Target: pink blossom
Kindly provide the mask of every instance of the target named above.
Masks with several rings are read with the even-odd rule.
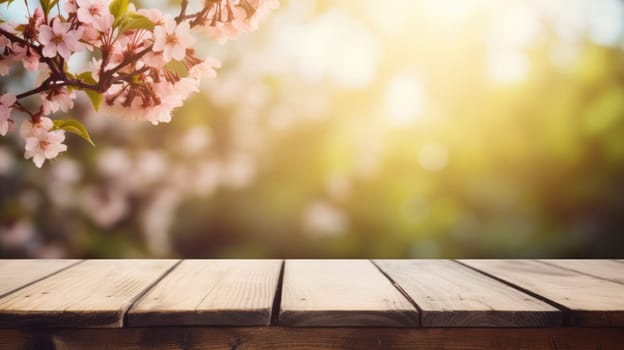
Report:
[[[162,52],[163,56],[166,61],[170,61],[171,59],[180,60],[184,59],[186,53],[186,49],[191,47],[195,43],[195,39],[190,32],[190,26],[188,22],[183,22],[178,25],[172,17],[166,16],[164,19],[164,24],[154,27],[154,37],[155,41],[153,47],[154,52]]]
[[[100,32],[105,32],[111,29],[114,18],[109,10],[109,2],[100,0],[77,0],[77,17],[80,22],[91,25]]]
[[[98,17],[106,13],[110,13],[108,9],[108,5],[106,1],[96,0],[76,0],[77,10],[77,16],[79,21],[83,23],[92,23],[95,19],[95,17]]]
[[[42,51],[43,56],[48,57],[54,57],[58,54],[67,60],[68,60],[73,52],[79,51],[82,47],[82,45],[79,41],[82,35],[82,28],[75,30],[70,29],[72,24],[68,23],[64,23],[57,19],[55,20],[52,26],[42,25],[39,30],[39,40],[44,47]]]
[[[111,66],[115,66],[121,63],[123,60],[125,56],[126,50],[127,45],[125,45],[118,40],[112,46],[110,50],[111,54],[110,55],[109,63]],[[132,68],[131,66],[126,68],[128,68],[128,69]]]
[[[29,71],[36,71],[39,67],[39,63],[40,55],[35,52],[35,51],[20,43],[14,43],[12,46],[13,52],[17,60],[21,61],[25,69]]]
[[[229,40],[236,39],[240,35],[241,31],[237,25],[232,22],[227,22],[225,23],[221,22],[217,22],[213,24],[208,22],[204,29],[206,35],[217,40],[220,44],[224,44]]]
[[[161,11],[158,9],[152,8],[154,9],[138,9],[137,13],[146,17],[153,23],[156,25],[161,25],[164,23],[163,19],[163,15]]]
[[[93,25],[89,24],[83,24],[81,25],[82,33],[81,39],[87,42],[91,43],[95,43],[100,37],[100,33]],[[91,51],[92,47],[90,45],[86,47]]]
[[[75,96],[75,92],[71,92],[65,87],[60,88],[51,90],[46,94],[45,93],[40,95],[42,100],[43,113],[46,115],[57,112],[59,110],[66,112],[73,108]]]
[[[66,0],[62,10],[51,12],[57,16],[44,16],[42,8],[36,8],[27,23],[18,27],[9,23],[0,23],[0,27],[34,45],[35,51],[19,40],[12,40],[0,34],[0,74],[7,74],[13,64],[20,62],[28,70],[36,70],[40,72],[34,84],[39,87],[49,76],[57,86],[40,93],[41,109],[32,115],[36,122],[24,121],[20,133],[25,140],[25,159],[32,159],[37,167],[41,167],[46,159],[52,159],[68,148],[63,144],[65,133],[61,130],[53,130],[53,120],[43,116],[60,111],[68,111],[73,107],[75,95],[70,89],[83,86],[76,82],[76,75],[68,74],[66,65],[53,65],[51,71],[48,65],[63,62],[55,59],[59,56],[68,61],[74,53],[86,48],[91,51],[99,47],[102,53],[89,62],[89,71],[95,82],[79,77],[83,82],[96,83],[98,87],[106,88],[102,107],[117,115],[149,121],[154,124],[171,121],[173,110],[181,106],[190,94],[199,90],[200,79],[204,77],[214,78],[221,62],[211,57],[203,59],[195,57],[193,47],[195,39],[191,33],[191,24],[203,23],[206,31],[221,42],[236,38],[241,33],[256,29],[258,22],[279,4],[277,0],[204,0],[204,10],[187,16],[178,24],[171,15],[165,15],[157,9],[141,9],[137,12],[133,4],[128,5],[127,12],[143,15],[155,24],[154,30],[128,29],[121,32],[121,28],[129,28],[122,25],[113,30],[114,19],[109,7],[112,0]],[[16,97],[8,93],[0,97],[0,134],[5,135],[13,122],[10,117]],[[174,68],[164,67],[172,60],[180,61],[189,70],[186,75]],[[103,72],[110,80],[100,81]],[[40,57],[55,58],[54,62]]]
[[[257,28],[257,22],[263,20],[267,18],[271,11],[276,10],[279,6],[279,0],[249,0],[250,5],[256,8],[256,9],[252,17],[256,22],[255,24]]]
[[[219,15],[218,6],[213,6],[208,15],[209,19],[217,15],[217,21],[206,21],[204,28],[205,33],[210,37],[217,39],[218,42],[222,44],[229,40],[236,39],[242,32],[250,32],[256,30],[260,21],[265,19],[271,11],[279,7],[279,0],[245,0],[245,5],[240,1],[234,1],[228,2],[224,1],[220,4],[221,9],[229,7],[227,15]],[[249,14],[248,6],[254,8],[253,13]]]
[[[8,93],[0,96],[0,135],[5,136],[9,129],[13,121],[10,117],[11,111],[12,111],[12,107],[16,100],[15,95]]]
[[[147,66],[158,69],[162,68],[168,63],[164,58],[162,52],[156,53],[152,52],[148,52],[144,57],[143,55],[143,61]]]
[[[69,14],[74,13],[77,11],[77,7],[76,0],[67,0],[63,5],[63,10]]]
[[[271,11],[272,11],[279,7],[279,0],[246,0],[247,4],[255,9],[251,15],[247,15],[247,11],[244,10],[242,5],[236,7],[244,12],[239,11],[235,12],[234,11],[235,19],[232,23],[240,30],[244,32],[249,32],[257,30],[260,21],[266,19]]]
[[[11,48],[11,41],[6,37],[0,34],[0,77],[8,74],[11,66],[19,60],[13,55],[5,55],[3,54],[7,48]],[[0,27],[4,30],[16,35],[13,23],[0,23]]]
[[[93,23],[93,27],[99,31],[104,32],[108,32],[112,27],[114,20],[114,16],[109,13],[105,13],[105,14],[95,17]]]
[[[34,12],[32,18],[29,22],[36,27],[37,27],[44,23],[45,17],[45,15],[42,8],[38,7],[34,9]]]
[[[208,56],[205,60],[198,64],[197,64],[190,68],[189,72],[189,76],[193,78],[198,80],[202,77],[215,78],[217,74],[215,68],[220,68],[222,63],[215,58]]]
[[[34,135],[35,129],[42,129],[46,131],[50,130],[53,126],[53,122],[50,118],[46,117],[42,117],[35,123],[29,120],[24,121],[21,126],[20,135],[24,138],[30,137]]]
[[[26,141],[24,158],[28,159],[32,158],[36,167],[41,168],[45,160],[55,158],[58,154],[67,150],[67,146],[62,143],[65,138],[65,132],[61,130],[50,131],[53,125],[52,120],[46,117],[41,117],[39,121],[33,124],[31,121],[24,121],[20,132],[22,136]]]
[[[101,108],[108,114],[113,115],[119,115],[128,119],[148,121],[155,125],[171,121],[171,114],[174,109],[182,106],[184,100],[193,92],[198,91],[198,80],[190,77],[186,77],[173,84],[166,81],[151,84],[150,88],[153,92],[154,98],[159,102],[147,104],[140,98],[136,97],[128,103],[125,99],[129,96],[126,94],[120,94],[122,87],[116,86],[108,90],[105,96],[118,96],[113,104],[104,103]]]

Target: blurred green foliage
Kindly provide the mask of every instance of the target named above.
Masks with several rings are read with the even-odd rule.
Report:
[[[2,147],[14,155],[0,175],[0,223],[5,226],[0,252],[3,257],[57,255],[79,257],[173,256],[194,257],[507,257],[621,257],[624,250],[624,56],[621,45],[606,46],[584,38],[570,46],[575,50],[562,63],[552,57],[565,51],[548,20],[531,43],[517,50],[526,56],[530,66],[521,79],[501,85],[486,75],[491,47],[483,39],[487,21],[477,15],[465,19],[461,27],[445,30],[425,13],[412,16],[401,33],[385,34],[371,23],[363,25],[381,45],[373,80],[357,87],[341,88],[327,78],[310,82],[290,71],[276,73],[261,63],[249,52],[275,49],[273,32],[290,17],[289,2],[271,25],[232,46],[207,48],[221,53],[225,64],[218,78],[177,112],[171,125],[118,126],[129,122],[118,119],[92,133],[98,147],[95,151],[70,137],[70,152],[64,156],[77,161],[81,178],[69,186],[77,204],[83,187],[101,188],[105,197],[120,192],[126,207],[122,216],[109,225],[98,225],[82,204],[59,207],[49,193],[54,165],[39,172],[20,158],[21,146],[17,140],[1,139]],[[99,163],[104,152],[119,146],[132,157],[145,149],[160,152],[167,162],[159,178],[137,192],[124,186],[136,173],[126,171],[121,182],[103,174]],[[393,76],[407,72],[423,82],[425,105],[416,117],[399,127],[388,125],[383,97]],[[159,210],[173,217],[164,230],[166,238],[152,236],[145,220],[147,208],[153,205],[164,191],[172,201]],[[294,18],[303,25],[337,8],[357,18],[366,18],[358,4],[319,2],[306,16]],[[185,154],[184,133],[200,126],[210,129],[210,146],[197,154]],[[195,195],[190,178],[218,176],[217,184],[203,195]],[[28,239],[20,240],[7,233],[25,219],[32,227]],[[239,85],[231,103],[219,103],[229,77]],[[311,108],[306,99],[318,94],[324,106],[316,117],[303,116]],[[206,159],[217,165],[213,173],[190,174]],[[241,155],[244,161],[228,173],[224,164]],[[286,103],[286,127],[274,113]],[[327,60],[341,60],[337,54],[329,51]],[[192,189],[179,190],[186,181]],[[230,180],[242,175],[240,183]]]

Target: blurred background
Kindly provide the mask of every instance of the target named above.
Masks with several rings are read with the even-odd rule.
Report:
[[[175,113],[171,124],[152,125],[94,113],[86,98],[69,115],[85,122],[97,146],[93,148],[75,136],[68,135],[69,151],[40,170],[23,158],[23,141],[13,137],[0,137],[0,257],[394,257],[624,257],[624,2],[620,0],[530,0],[520,1],[458,0],[361,0],[281,0],[281,6],[258,31],[221,46],[203,39],[200,51],[223,60],[223,69]],[[24,91],[35,78],[18,70],[0,81],[0,90]],[[17,2],[9,8],[0,7],[3,14],[21,20]],[[167,1],[144,1],[144,6],[167,8]]]

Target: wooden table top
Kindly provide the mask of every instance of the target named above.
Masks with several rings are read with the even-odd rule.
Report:
[[[94,328],[200,326],[359,327],[533,327],[624,327],[624,261],[612,260],[284,260],[0,260],[0,328]]]

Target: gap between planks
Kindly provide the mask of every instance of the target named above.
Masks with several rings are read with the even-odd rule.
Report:
[[[552,300],[534,292],[528,289],[522,287],[491,274],[478,269],[462,262],[456,259],[452,259],[457,263],[504,284],[508,286],[516,289],[527,294],[552,306],[560,310],[563,315],[563,319],[562,326],[569,326],[569,317],[570,309]]]
[[[74,262],[60,268],[52,270],[36,277],[33,279],[28,279],[18,285],[17,286],[0,293],[0,299],[10,294],[18,291],[44,279],[75,266],[85,261],[83,260],[75,260]],[[38,262],[38,260],[28,260],[16,260],[22,262]],[[57,261],[65,261],[60,259]],[[71,262],[73,260],[67,260]],[[9,261],[10,263],[14,261]]]
[[[624,327],[624,301],[621,297],[624,293],[624,285],[616,282],[598,278],[588,274],[581,273],[549,264],[544,264],[534,260],[525,259],[513,260],[464,260],[460,262],[480,272],[491,276],[541,298],[565,311],[564,315],[565,325],[570,326],[601,327]],[[594,273],[604,273],[592,267],[580,265],[576,267],[585,270],[595,269]]]
[[[162,275],[149,285],[141,292],[140,292],[124,311],[122,317],[122,328],[127,327],[128,323],[128,313],[137,302],[149,291],[160,282],[163,278],[169,274],[177,267],[182,263],[183,259],[179,259],[176,263],[163,273]]]
[[[8,295],[0,300],[0,325],[13,328],[19,327],[122,327],[125,314],[133,302],[161,276],[166,274],[179,260],[96,260],[84,261],[43,279]]]
[[[253,326],[270,324],[283,261],[279,259],[251,260],[247,259],[199,259],[199,260],[183,260],[178,267],[165,276],[137,302],[128,312],[128,327],[159,326]]]
[[[385,277],[371,261],[364,259],[342,259],[338,260],[297,259],[286,261],[279,322],[281,326],[304,327],[419,327],[418,309]]]
[[[572,272],[615,283],[624,284],[624,265],[616,260],[586,259],[579,260],[561,259],[540,259],[535,261],[551,266],[562,269],[567,270]]]
[[[417,309],[418,313],[418,327],[422,327],[422,315],[423,315],[421,307],[415,302],[399,284],[395,281],[384,271],[377,265],[373,259],[369,260],[386,279],[388,279],[391,284]]]
[[[277,284],[271,311],[270,324],[271,326],[275,326],[279,325],[279,318],[281,306],[281,302],[283,286],[283,282],[285,263],[286,259],[282,259],[281,264],[280,271]]]
[[[507,285],[469,269],[453,261],[445,259],[381,259],[374,262],[382,272],[420,309],[421,327],[553,327],[561,325],[562,312],[555,307]]]
[[[564,325],[569,326],[569,319],[571,310],[565,306],[560,304],[529,289],[524,288],[510,281],[508,281],[457,260],[450,260],[457,264],[467,268],[510,287],[520,291],[553,306],[562,311],[564,318]],[[123,310],[122,319],[122,327],[127,327],[127,317],[128,313],[136,303],[140,301],[147,293],[181,264],[183,260],[179,260],[137,294],[127,307]],[[287,260],[281,260],[280,272],[277,281],[276,290],[273,297],[273,305],[270,316],[271,323],[270,324],[274,326],[280,324],[279,319],[284,279],[284,271]],[[418,310],[418,325],[422,325],[422,318],[423,314],[421,308],[416,301],[411,298],[404,289],[385,272],[380,267],[374,260],[367,260],[374,266],[377,271],[383,275],[402,296]],[[30,282],[3,295],[4,296],[16,292],[33,284],[53,276],[66,270],[73,268],[88,260],[81,260],[46,275]],[[601,278],[581,271],[552,264],[542,261],[534,260],[557,269],[570,271],[601,280],[605,280],[617,283],[608,279]],[[615,262],[624,263],[624,261],[609,260]]]

